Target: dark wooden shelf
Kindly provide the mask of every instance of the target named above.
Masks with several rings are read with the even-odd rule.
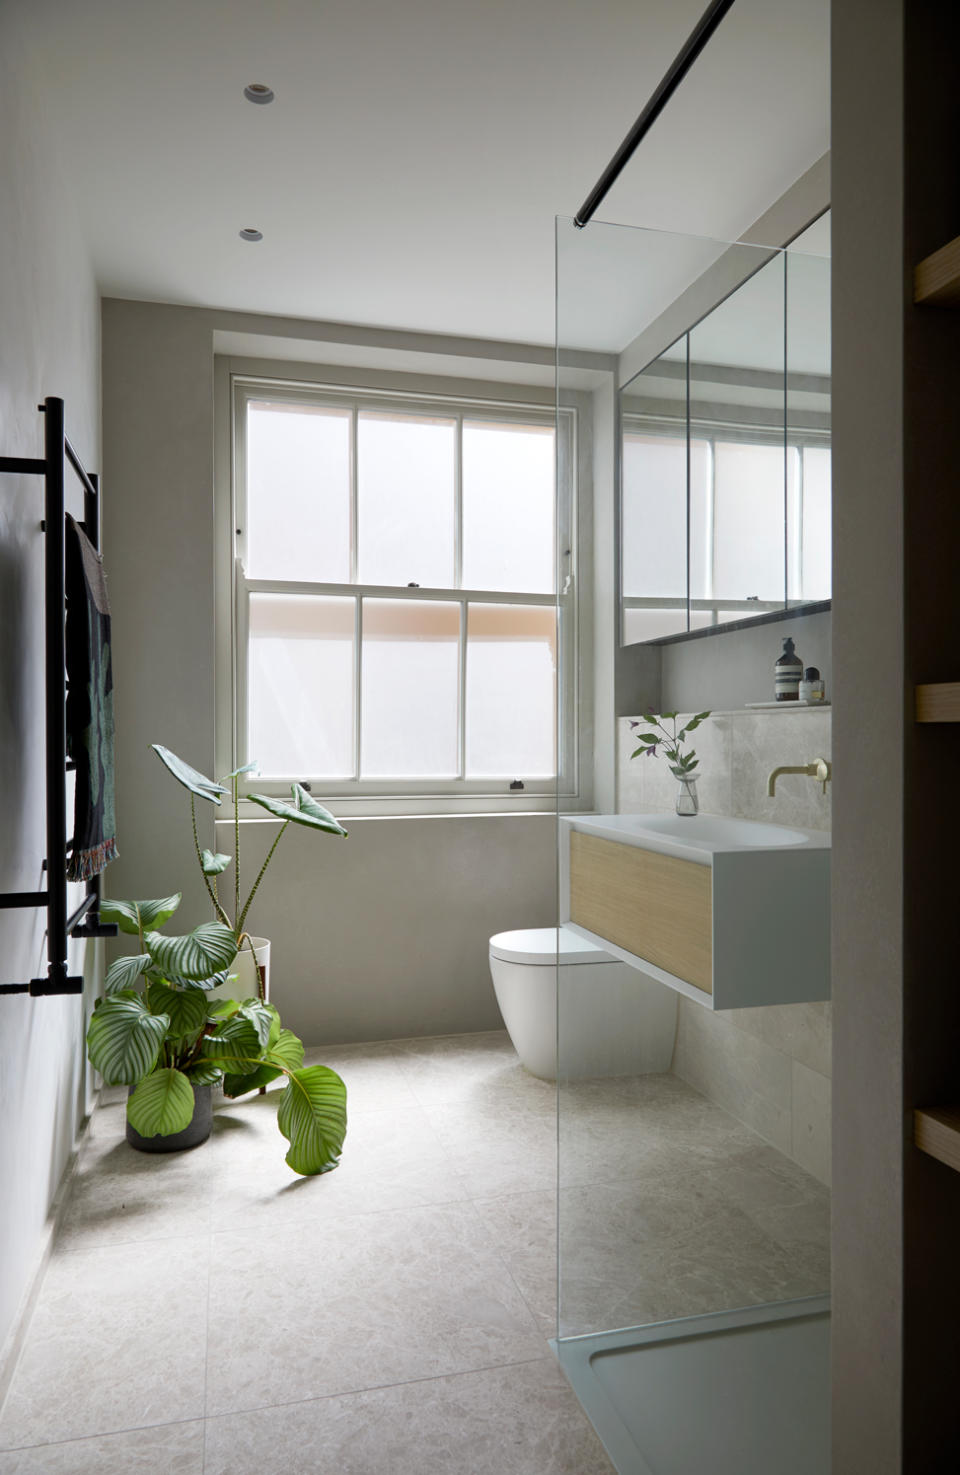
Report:
[[[915,717],[917,722],[960,722],[960,682],[917,685],[915,689]]]
[[[955,1170],[960,1172],[960,1108],[931,1108],[914,1110],[914,1142],[918,1148]]]
[[[914,273],[914,303],[921,304],[960,306],[960,237],[957,237],[921,261],[916,267]]]

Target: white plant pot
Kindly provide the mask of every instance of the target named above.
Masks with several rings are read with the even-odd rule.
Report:
[[[231,979],[208,993],[209,998],[233,998],[240,1001],[261,996],[269,1001],[270,940],[262,937],[251,937],[246,939],[230,968]],[[258,982],[257,970],[262,981],[262,990]]]

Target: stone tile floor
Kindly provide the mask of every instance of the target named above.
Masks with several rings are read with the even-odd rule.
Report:
[[[350,1125],[341,1166],[316,1180],[290,1174],[270,1095],[219,1106],[212,1140],[192,1153],[151,1156],[127,1148],[119,1093],[106,1093],[83,1142],[56,1244],[0,1420],[0,1475],[497,1475],[610,1475],[612,1468],[545,1343],[556,1331],[557,1114],[555,1089],[522,1070],[505,1034],[493,1033],[309,1051],[347,1081]],[[764,1142],[671,1075],[564,1086],[560,1114],[561,1329],[576,1334],[826,1290],[828,1192]]]

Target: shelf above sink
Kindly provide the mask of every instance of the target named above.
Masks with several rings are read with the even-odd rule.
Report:
[[[681,817],[667,814],[641,815],[573,815],[561,818],[561,893],[564,923],[632,966],[713,1010],[829,999],[830,834],[718,816]]]

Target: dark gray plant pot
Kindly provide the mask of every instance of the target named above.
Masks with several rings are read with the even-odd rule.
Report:
[[[150,1153],[163,1153],[190,1149],[202,1144],[210,1135],[212,1128],[212,1088],[208,1085],[193,1085],[194,1101],[194,1112],[190,1124],[178,1133],[145,1137],[138,1133],[127,1119],[126,1126],[126,1141],[137,1150]]]

